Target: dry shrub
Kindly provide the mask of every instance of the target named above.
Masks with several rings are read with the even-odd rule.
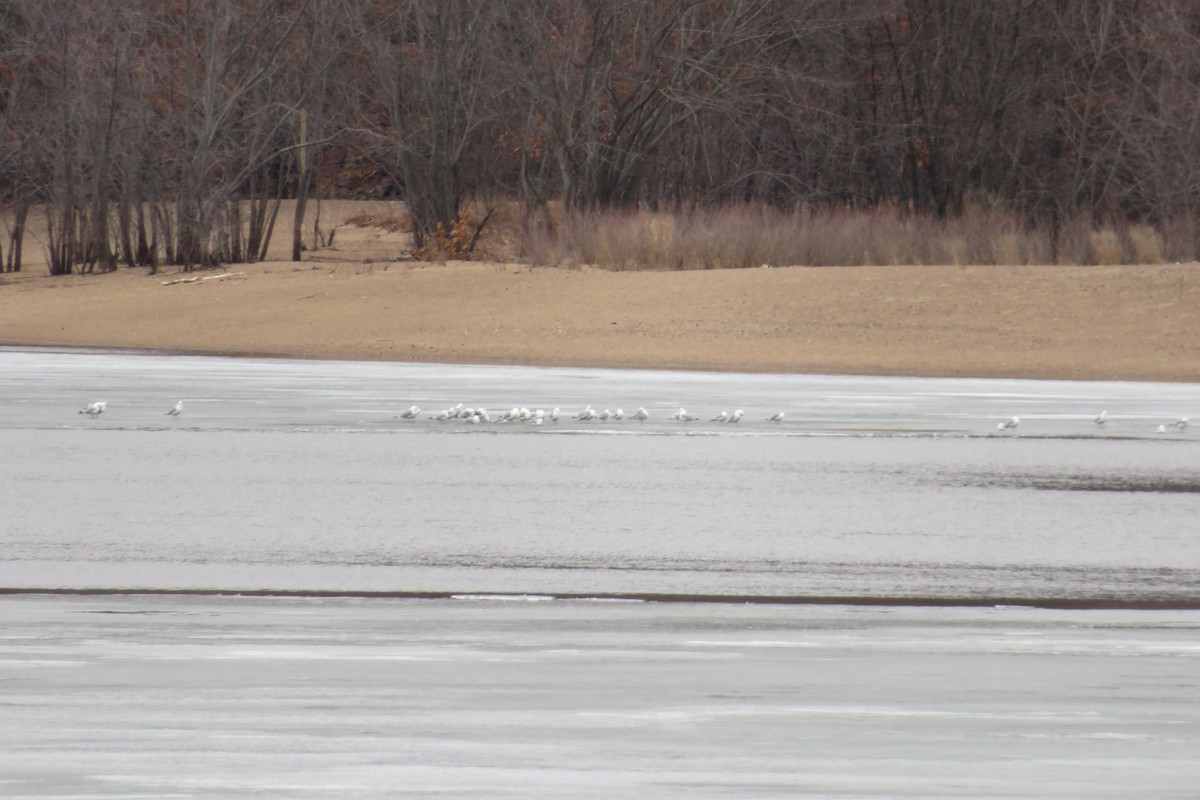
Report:
[[[1093,263],[1097,265],[1116,265],[1122,263],[1122,248],[1120,236],[1116,231],[1110,228],[1104,228],[1090,232],[1089,240]]]
[[[1160,264],[1163,260],[1163,241],[1157,230],[1148,225],[1135,225],[1129,229],[1129,238],[1134,262],[1140,264]]]
[[[413,255],[417,260],[442,262],[450,260],[462,260],[468,258],[471,254],[476,224],[465,210],[459,212],[454,222],[448,228],[443,222],[439,221],[422,246],[413,249]]]
[[[521,260],[523,219],[525,215],[524,206],[517,200],[507,197],[473,197],[463,202],[463,209],[475,226],[480,221],[484,222],[474,243],[470,256],[472,260],[511,263]]]

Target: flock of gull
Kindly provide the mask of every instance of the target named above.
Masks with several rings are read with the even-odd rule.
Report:
[[[644,406],[629,415],[620,407],[613,411],[606,409],[598,411],[589,404],[583,410],[568,417],[557,406],[551,410],[514,407],[493,418],[486,408],[472,408],[460,403],[454,406],[427,415],[428,419],[444,422],[456,420],[474,424],[495,422],[500,424],[513,423],[525,423],[536,426],[548,423],[558,423],[565,418],[583,422],[598,421],[602,422],[631,420],[641,423],[649,419],[651,415]],[[745,413],[741,408],[731,412],[723,410],[709,421],[713,422],[733,424],[740,423]],[[681,407],[670,419],[687,424],[701,419]],[[421,408],[414,405],[397,415],[397,419],[410,420],[420,419]],[[785,412],[779,411],[766,420],[778,423],[785,419]]]
[[[1187,417],[1182,417],[1168,424],[1159,424],[1155,432],[1161,434],[1168,432],[1168,427],[1173,427],[1182,432],[1188,428],[1190,423]],[[1019,417],[1013,416],[997,424],[998,432],[1011,432],[1017,429],[1021,421]],[[1104,427],[1110,420],[1106,409],[1092,420],[1097,426]]]
[[[93,418],[99,417],[107,410],[107,401],[95,401],[87,405],[77,413],[89,415]],[[163,413],[164,415],[173,416],[181,416],[183,409],[183,401],[179,400],[172,408]]]
[[[555,424],[566,418],[583,422],[598,421],[602,422],[631,420],[642,423],[651,418],[645,406],[628,415],[622,409],[597,411],[589,404],[581,411],[565,418],[560,408],[554,406],[552,410],[521,408],[514,407],[494,417],[484,407],[472,408],[458,402],[455,406],[427,414],[428,419],[442,422],[457,421],[473,424],[489,423],[508,424],[524,423],[537,426],[547,423]],[[741,408],[731,411],[721,411],[708,421],[712,423],[738,425],[746,414]],[[107,410],[107,401],[94,401],[77,412],[97,418]],[[1190,424],[1188,418],[1182,417],[1173,422],[1159,425],[1154,432],[1161,434],[1168,432],[1169,426],[1181,432],[1186,431]],[[668,419],[686,424],[703,420],[681,407]],[[1019,417],[1013,416],[998,423],[997,431],[1001,433],[1015,432],[1022,422]],[[422,409],[415,404],[395,416],[399,419],[413,421],[421,419]],[[183,401],[179,400],[163,415],[179,417],[183,411]],[[1110,419],[1107,411],[1103,411],[1092,421],[1099,427],[1105,427]],[[768,422],[781,423],[786,419],[785,411],[779,411],[764,419]]]

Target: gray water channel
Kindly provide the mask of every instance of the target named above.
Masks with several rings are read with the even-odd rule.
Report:
[[[232,359],[0,348],[0,781],[0,796],[11,797],[1025,797],[1198,797],[1200,737],[1200,429],[1170,424],[1200,413],[1200,387],[1186,384],[1089,383],[687,373]],[[572,419],[586,407],[649,411],[647,422]],[[562,411],[559,423],[497,423],[511,407]],[[437,421],[430,416],[458,404],[487,408],[493,422]],[[98,399],[109,404],[96,418],[77,412]],[[682,406],[700,419],[686,424],[669,418]],[[738,425],[709,419],[742,408]]]

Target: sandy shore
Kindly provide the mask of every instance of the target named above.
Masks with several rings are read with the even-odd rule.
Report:
[[[209,353],[412,361],[906,375],[1200,381],[1200,268],[1197,264],[1125,267],[965,267],[789,268],[693,272],[616,272],[480,263],[423,264],[374,259],[355,253],[322,252],[321,261],[230,266],[232,277],[216,279],[213,272],[194,273],[194,282],[174,282],[189,275],[126,269],[107,275],[50,278],[39,268],[0,277],[0,343],[150,348]],[[390,244],[372,233],[381,256]]]

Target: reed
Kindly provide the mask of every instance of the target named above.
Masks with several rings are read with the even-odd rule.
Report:
[[[1097,227],[1084,217],[1069,218],[1055,230],[1047,224],[1033,224],[1018,215],[982,205],[951,221],[919,217],[889,207],[868,211],[804,208],[788,212],[753,205],[663,212],[643,210],[555,213],[552,221],[526,226],[516,258],[530,264],[589,265],[615,270],[691,270],[788,266],[938,265],[997,265],[1162,263],[1166,252],[1196,254],[1189,225],[1164,226],[1175,235],[1174,240],[1158,228],[1141,224],[1122,231],[1109,227]]]
[[[1092,263],[1099,265],[1115,265],[1122,263],[1122,244],[1119,234],[1111,228],[1103,228],[1091,232],[1089,236]]]

